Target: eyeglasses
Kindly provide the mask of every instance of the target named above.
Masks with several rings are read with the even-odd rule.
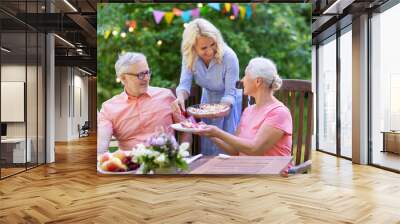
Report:
[[[127,75],[135,76],[140,80],[144,80],[144,79],[146,75],[150,78],[151,76],[151,71],[149,70],[147,70],[136,74],[132,73],[124,73]]]

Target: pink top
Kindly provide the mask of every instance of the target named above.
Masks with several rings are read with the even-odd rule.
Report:
[[[143,143],[154,134],[156,128],[162,126],[168,133],[173,134],[173,130],[169,127],[172,123],[181,122],[179,114],[174,114],[171,107],[171,103],[176,99],[172,92],[168,89],[155,87],[149,87],[147,93],[141,95],[137,97],[129,96],[125,91],[104,102],[101,110],[98,114],[98,152],[104,152],[108,150],[110,140],[112,135],[116,137],[120,148],[124,150],[130,150],[139,143]]]
[[[238,128],[240,132],[238,136],[243,138],[250,139],[254,139],[258,131],[262,126],[262,125],[266,125],[282,130],[284,133],[283,137],[274,145],[270,148],[266,148],[264,151],[264,156],[291,156],[292,138],[292,118],[290,112],[285,105],[283,105],[279,100],[273,103],[260,108],[256,108],[254,104],[246,108],[243,113]],[[240,155],[246,155],[241,153],[240,153]]]

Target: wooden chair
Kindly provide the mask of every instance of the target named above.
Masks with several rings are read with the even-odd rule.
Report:
[[[200,87],[198,85],[194,84],[193,83],[191,90],[191,92],[188,99],[185,102],[185,104],[186,108],[191,105],[200,104],[202,91]],[[196,155],[200,153],[201,153],[200,142],[200,137],[197,135],[193,135],[192,150],[192,155]],[[172,90],[175,96],[176,96],[176,88],[172,88],[171,90]],[[178,135],[174,136],[178,139]]]
[[[303,80],[295,80],[285,79],[280,90],[275,93],[275,96],[288,107],[292,115],[293,129],[293,133],[292,138],[293,142],[292,147],[292,155],[294,158],[294,167],[288,173],[302,173],[307,171],[311,166],[311,144],[313,129],[313,94],[311,81]],[[254,104],[254,99],[247,97],[249,96],[243,95],[243,109],[247,107],[250,104]]]

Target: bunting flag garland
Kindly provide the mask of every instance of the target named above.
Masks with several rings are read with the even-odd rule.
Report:
[[[105,39],[108,39],[109,35],[110,37],[111,31],[112,30],[108,30],[104,32],[106,33],[104,35]]]
[[[137,24],[135,20],[131,20],[130,22],[129,20],[129,23],[128,27],[134,29],[135,29]]]
[[[183,11],[177,8],[173,8],[173,12],[175,16],[181,16],[183,12],[181,12]]]
[[[246,12],[246,11],[245,7],[240,6],[239,8],[240,12],[240,15],[241,19],[244,19]]]
[[[218,11],[220,11],[220,3],[209,3],[208,6]]]
[[[156,24],[159,24],[163,17],[165,13],[165,12],[160,11],[156,10],[155,11],[154,9],[153,14]]]
[[[201,7],[200,10],[200,15],[204,15],[203,16],[207,14],[208,12],[208,8],[206,7]]]
[[[183,22],[186,23],[192,19],[197,18],[201,16],[206,16],[209,12],[214,11],[221,12],[222,15],[226,15],[230,20],[234,20],[240,16],[240,19],[250,19],[255,16],[256,4],[252,3],[253,4],[240,5],[237,3],[208,3],[207,5],[199,4],[197,8],[182,10],[174,6],[171,11],[166,11],[155,10],[152,8],[148,8],[153,14],[154,20],[157,25],[165,18],[166,23],[170,25],[175,17],[181,17]],[[137,26],[137,20],[125,20],[125,28],[116,27],[117,30],[106,30],[102,31],[105,39],[107,39],[112,36],[125,38],[128,31],[132,33],[136,30]],[[142,23],[143,29],[147,29],[145,23],[148,23],[148,21],[143,21]],[[120,29],[121,35],[117,35]]]
[[[189,21],[191,17],[191,10],[188,10],[184,11],[181,15],[182,18],[185,23]]]
[[[232,8],[234,17],[236,18],[238,16],[239,10],[238,5],[234,3],[233,2]]]
[[[186,10],[184,11],[175,7],[172,10],[172,12],[166,12],[157,10],[153,10],[153,14],[156,24],[159,24],[164,17],[165,17],[167,24],[170,24],[175,16],[182,18],[183,22],[188,22],[192,18],[197,18],[201,16],[199,15],[204,15],[208,13],[208,9],[210,8],[216,11],[221,11],[226,14],[232,12],[234,18],[238,18],[240,16],[241,19],[249,19],[252,17],[252,13],[255,9],[255,4],[248,4],[245,6],[240,6],[236,3],[209,3],[207,5],[208,7],[200,6],[197,8]],[[221,9],[221,4],[223,4],[222,7]]]
[[[226,12],[230,12],[231,8],[231,3],[225,3],[224,6]]]
[[[171,24],[172,20],[173,20],[174,14],[173,12],[166,12],[165,15],[165,17],[167,24]]]
[[[198,8],[193,9],[191,10],[191,14],[193,18],[198,18],[200,16],[200,12]]]
[[[249,19],[251,18],[252,13],[252,9],[250,5],[247,5],[246,8],[246,18]]]

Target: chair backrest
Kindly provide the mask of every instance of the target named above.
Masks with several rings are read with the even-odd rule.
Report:
[[[288,107],[292,115],[293,129],[293,133],[292,138],[293,142],[292,147],[292,154],[295,159],[295,166],[311,159],[311,144],[313,129],[313,94],[311,81],[303,80],[296,80],[284,79],[281,89],[275,93],[275,96]],[[248,104],[254,104],[254,98],[243,95],[243,109],[245,109]]]
[[[193,84],[191,90],[191,92],[188,99],[186,100],[185,105],[187,107],[191,105],[200,104],[202,92],[201,89],[202,88],[195,84]],[[192,155],[195,155],[201,153],[200,142],[200,137],[197,135],[193,135],[192,150]],[[171,89],[175,96],[176,96],[176,88],[173,88]],[[178,136],[175,137],[178,139]]]
[[[85,121],[84,125],[82,127],[83,130],[89,130],[90,128],[90,122],[89,121]]]

